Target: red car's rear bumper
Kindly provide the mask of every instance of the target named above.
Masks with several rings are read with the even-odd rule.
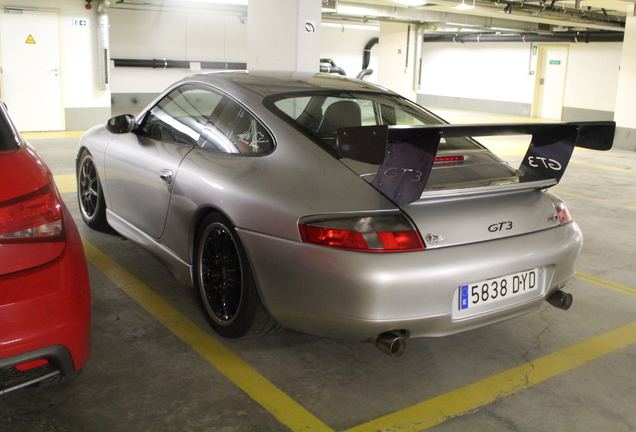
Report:
[[[68,210],[64,206],[64,223],[66,231],[66,242],[61,254],[51,262],[29,269],[0,276],[0,394],[23,385],[17,385],[16,376],[23,372],[23,379],[33,380],[56,371],[64,375],[68,375],[82,368],[90,357],[90,289],[85,256],[80,236]],[[29,369],[34,364],[26,365],[26,371],[21,365],[40,359],[48,360],[48,364]]]

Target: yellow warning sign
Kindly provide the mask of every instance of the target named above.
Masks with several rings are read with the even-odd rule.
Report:
[[[36,42],[32,35],[30,34],[27,39],[25,43],[28,44],[36,44]]]

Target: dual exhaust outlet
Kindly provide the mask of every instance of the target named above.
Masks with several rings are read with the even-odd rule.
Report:
[[[407,341],[406,332],[402,331],[390,331],[388,332],[382,333],[371,338],[371,341],[379,350],[393,358],[399,358],[405,353]],[[547,300],[551,305],[562,310],[568,310],[571,306],[573,302],[573,297],[572,295],[561,290],[557,290],[548,297]]]

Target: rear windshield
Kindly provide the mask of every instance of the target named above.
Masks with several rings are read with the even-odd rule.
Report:
[[[20,148],[20,143],[18,138],[14,133],[14,129],[9,119],[6,111],[4,107],[0,101],[0,151],[16,150]]]
[[[341,127],[371,126],[384,125],[416,125],[445,124],[444,121],[417,105],[407,100],[397,96],[377,93],[349,92],[332,91],[328,92],[307,93],[288,95],[276,95],[265,100],[265,105],[271,110],[290,123],[310,138],[327,148],[332,149],[336,147],[335,138],[337,129]],[[473,140],[462,138],[443,138],[440,143],[439,150],[471,150],[483,148]]]

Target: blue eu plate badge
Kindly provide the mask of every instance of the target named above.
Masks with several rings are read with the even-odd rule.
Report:
[[[468,308],[469,294],[469,292],[468,285],[464,285],[460,287],[460,309],[463,310]]]

